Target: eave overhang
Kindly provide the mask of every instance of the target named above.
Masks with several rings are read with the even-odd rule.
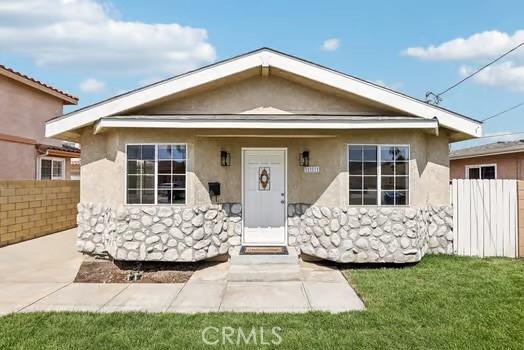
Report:
[[[46,123],[46,137],[55,137],[92,124],[104,118],[116,115],[122,115],[138,107],[209,83],[253,69],[260,68],[262,74],[266,74],[273,68],[329,86],[344,92],[356,95],[373,102],[388,106],[404,114],[430,120],[437,118],[441,126],[452,131],[450,140],[460,140],[482,136],[482,123],[473,119],[375,84],[271,49],[264,48],[201,68],[109,99],[57,118],[51,120]]]
[[[326,115],[322,116],[300,115],[256,115],[236,114],[215,116],[205,115],[180,115],[176,116],[170,115],[161,115],[149,116],[145,115],[121,116],[102,118],[94,125],[94,133],[97,134],[112,128],[158,128],[181,129],[306,129],[330,130],[341,129],[347,130],[354,129],[424,129],[438,136],[439,128],[439,122],[435,119],[425,119],[409,117],[396,117],[346,116]]]

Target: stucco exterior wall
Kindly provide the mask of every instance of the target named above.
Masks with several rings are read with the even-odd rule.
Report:
[[[447,204],[449,200],[449,184],[448,140],[444,131],[438,137],[419,131],[384,130],[362,131],[301,132],[295,129],[292,136],[274,137],[280,133],[273,131],[249,130],[250,137],[209,137],[213,135],[232,135],[232,130],[195,130],[135,129],[117,129],[103,134],[93,135],[91,130],[85,130],[82,137],[81,202],[105,203],[114,207],[125,204],[125,146],[129,143],[188,143],[187,186],[187,206],[210,204],[207,186],[208,181],[217,181],[222,184],[220,202],[241,202],[241,147],[286,147],[288,151],[288,202],[305,203],[323,206],[347,206],[348,200],[347,154],[346,150],[347,144],[410,144],[411,155],[410,168],[411,206],[423,206],[427,204]],[[311,165],[320,167],[320,174],[305,174],[298,161],[299,153],[305,150],[309,150]],[[221,149],[231,153],[231,167],[221,167],[219,163]]]
[[[381,105],[366,103],[356,97],[343,96],[332,89],[327,91],[321,91],[319,87],[313,87],[298,83],[276,76],[265,77],[255,76],[237,80],[232,77],[218,86],[213,86],[202,91],[198,90],[179,97],[166,98],[152,105],[130,111],[129,114],[200,114],[211,113],[215,114],[258,113],[332,114],[348,114],[353,113],[364,114],[396,114],[392,109]]]
[[[57,98],[48,95],[42,92],[6,77],[0,76],[0,133],[5,134],[33,139],[40,143],[51,145],[61,145],[60,141],[44,137],[44,129],[45,121],[63,113],[63,102]]]
[[[0,168],[0,179],[5,180],[22,180],[35,179],[36,173],[36,149],[34,145],[10,142],[0,140],[0,155],[2,156],[3,164]]]
[[[35,143],[57,146],[61,146],[61,141],[44,137],[44,129],[45,121],[61,114],[63,110],[63,101],[57,98],[6,77],[0,75],[0,134],[27,139]],[[12,141],[0,140],[0,155],[3,161],[0,171],[0,179],[7,180],[21,180],[36,179],[36,173],[37,152],[34,144]],[[66,159],[66,176],[69,172],[69,159]]]
[[[495,164],[497,165],[497,179],[513,179],[524,180],[524,152],[516,153],[470,158],[451,160],[450,163],[450,173],[452,179],[462,179],[466,178],[465,166],[472,165]]]
[[[26,180],[37,179],[37,161],[39,156],[37,151],[35,145],[11,142],[0,140],[0,155],[2,156],[4,166],[0,167],[0,180]],[[65,170],[65,175],[64,179],[66,180],[71,178],[71,165],[70,158],[64,158]]]

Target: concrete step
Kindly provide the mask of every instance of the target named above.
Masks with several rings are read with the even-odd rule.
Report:
[[[228,274],[228,281],[235,282],[266,282],[289,281],[301,281],[301,273],[299,263],[291,264],[273,264],[249,265],[231,265]]]
[[[283,264],[289,264],[293,265],[298,263],[298,256],[295,254],[291,254],[287,255],[231,255],[231,265],[256,265]]]
[[[288,247],[288,255],[240,255],[240,247],[238,247],[231,252],[231,265],[254,265],[277,264],[297,264],[299,260],[297,250],[295,247]]]

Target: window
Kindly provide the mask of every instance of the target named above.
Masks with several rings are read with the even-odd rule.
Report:
[[[187,159],[186,146],[173,144],[163,145],[127,145],[127,204],[185,204],[186,186],[186,165]]]
[[[489,164],[487,165],[474,165],[466,166],[466,178],[469,179],[495,179],[497,178],[496,171],[496,164]]]
[[[57,180],[64,179],[65,175],[64,174],[64,166],[65,162],[64,159],[56,158],[42,157],[39,161],[39,180]]]
[[[348,145],[348,154],[349,192],[349,205],[405,205],[409,204],[409,146],[391,145]]]

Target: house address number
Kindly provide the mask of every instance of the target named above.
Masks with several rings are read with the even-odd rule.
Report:
[[[307,166],[309,167],[304,167],[304,172],[307,173],[319,173],[320,171],[320,167],[318,166]]]

